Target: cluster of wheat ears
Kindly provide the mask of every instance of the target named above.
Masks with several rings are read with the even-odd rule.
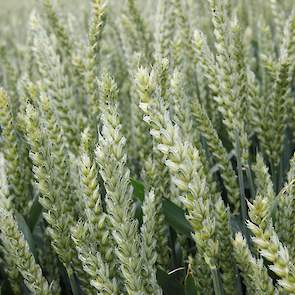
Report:
[[[52,0],[41,0],[20,24],[16,20],[23,12],[2,16],[0,32],[0,233],[0,294],[73,295],[83,294],[178,295],[248,295],[295,294],[295,158],[293,154],[295,147],[295,1],[266,0],[148,0],[94,0],[73,15]]]

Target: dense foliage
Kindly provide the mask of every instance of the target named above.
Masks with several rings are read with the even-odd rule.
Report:
[[[243,295],[295,294],[295,103],[294,99],[295,55],[295,8],[293,0],[202,0],[198,1],[188,0],[94,0],[90,3],[67,1],[67,8],[51,0],[40,0],[34,8],[29,4],[22,10],[16,9],[1,17],[0,26],[0,256],[0,294],[29,294],[46,295],[71,294],[190,295],[194,294]]]

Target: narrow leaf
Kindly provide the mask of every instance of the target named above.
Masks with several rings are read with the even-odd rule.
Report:
[[[143,183],[134,179],[131,179],[131,183],[134,189],[134,192],[133,190],[134,195],[139,201],[143,202],[144,200],[144,187]]]
[[[196,295],[198,294],[194,279],[192,275],[193,274],[189,274],[186,276],[185,283],[185,295]]]
[[[35,243],[30,229],[22,215],[20,213],[16,213],[15,216],[16,220],[18,224],[19,230],[23,233],[24,237],[28,244],[31,252],[36,259],[37,255],[35,245]]]
[[[165,198],[163,202],[163,211],[168,224],[172,226],[177,232],[184,234],[189,237],[190,237],[192,232],[192,228],[190,224],[185,217],[185,214],[184,210],[179,207],[172,202]]]
[[[27,223],[31,231],[33,232],[35,227],[38,222],[42,212],[42,207],[40,203],[39,204],[39,200],[38,196],[36,196],[31,207],[28,217]]]
[[[170,275],[168,275],[165,271],[158,269],[157,272],[157,280],[164,293],[164,295],[185,295],[184,289],[182,285]]]
[[[174,228],[174,230],[187,236],[190,237],[192,232],[192,228],[190,224],[185,217],[185,211],[166,198],[163,198],[162,209],[165,216],[167,222],[170,226]],[[131,178],[131,183],[134,189],[134,196],[141,202],[143,202],[144,198],[144,186],[142,182],[132,179]]]

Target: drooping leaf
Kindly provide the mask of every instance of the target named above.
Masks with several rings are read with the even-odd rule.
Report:
[[[171,275],[168,274],[164,271],[160,269],[158,269],[157,272],[157,280],[164,293],[164,295],[185,295],[184,289],[182,285]]]
[[[40,203],[39,204],[39,199],[37,195],[34,200],[31,208],[27,219],[27,223],[31,231],[32,232],[33,232],[36,225],[37,224],[42,212],[42,207]]]
[[[131,183],[134,189],[133,194],[134,192],[134,196],[140,201],[143,202],[144,200],[144,187],[143,183],[137,180],[133,179],[131,179]]]
[[[178,233],[181,233],[189,237],[190,237],[192,232],[192,228],[190,224],[185,217],[185,213],[184,210],[179,207],[169,200],[168,199],[164,199],[163,204],[163,211],[168,224],[172,226]]]
[[[79,295],[80,293],[78,285],[77,280],[74,274],[73,273],[70,277],[69,275],[69,279],[71,288],[73,295]]]
[[[185,295],[196,295],[198,294],[194,279],[191,273],[190,273],[186,276],[185,283]]]
[[[163,198],[162,208],[167,222],[171,227],[173,227],[176,232],[181,233],[189,237],[191,236],[192,228],[190,224],[185,217],[185,211],[181,208],[166,198]],[[131,183],[134,189],[134,196],[141,202],[143,202],[144,198],[144,187],[143,183],[137,180],[131,179]]]

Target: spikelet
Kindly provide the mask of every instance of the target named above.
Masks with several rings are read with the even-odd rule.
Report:
[[[268,267],[279,277],[278,283],[286,292],[293,293],[295,292],[295,279],[294,266],[291,261],[289,256],[289,252],[287,248],[280,242],[276,233],[273,228],[272,224],[268,224],[269,206],[267,199],[259,197],[255,200],[253,204],[249,204],[250,208],[249,214],[251,221],[248,222],[248,226],[254,236],[252,239],[255,245],[259,250],[260,255],[270,262],[272,264]]]
[[[224,147],[218,135],[206,113],[206,112],[199,102],[195,101],[192,107],[193,114],[196,119],[197,123],[197,127],[203,136],[206,138],[208,146],[221,172],[221,175],[228,193],[228,198],[231,204],[236,211],[240,208],[239,193],[239,189],[237,185],[236,175],[228,158],[227,152]]]
[[[244,282],[247,288],[247,292],[250,294],[277,294],[277,290],[274,287],[271,279],[268,274],[266,267],[263,264],[263,260],[256,260],[252,255],[250,251],[246,241],[243,237],[241,233],[237,233],[233,242],[234,252],[234,256],[241,271]]]
[[[116,254],[120,262],[122,274],[124,278],[126,289],[130,294],[140,294],[144,292],[145,286],[143,279],[137,274],[141,273],[143,267],[139,249],[140,238],[137,232],[137,222],[134,218],[134,205],[132,202],[132,189],[129,183],[129,176],[130,172],[126,165],[126,156],[124,149],[126,140],[121,134],[121,127],[118,116],[116,107],[110,103],[110,105],[105,105],[102,117],[103,125],[101,135],[99,139],[99,144],[96,150],[96,158],[98,163],[100,175],[102,176],[107,194],[106,205],[110,220],[112,234],[117,245]]]
[[[10,256],[9,251],[7,251],[3,244],[0,248],[2,254],[4,254],[3,260],[2,258],[1,261],[3,265],[4,271],[8,278],[9,283],[12,290],[16,295],[20,295],[21,293],[20,283],[21,279],[20,274],[14,262],[13,256]],[[0,180],[0,208],[5,210],[7,212],[12,212],[13,208],[12,207],[12,199],[9,193],[8,187],[7,180],[4,168],[4,158],[5,157],[1,156],[0,175],[1,175]]]
[[[168,0],[158,0],[157,15],[157,25],[155,37],[155,47],[156,55],[161,58],[169,58],[171,53],[171,47],[175,24],[175,20],[172,13],[173,7],[170,6]]]
[[[214,31],[216,52],[216,71],[219,84],[218,90],[218,94],[215,98],[218,104],[220,113],[222,114],[223,122],[227,127],[228,133],[232,142],[235,142],[235,128],[238,127],[239,122],[233,114],[236,112],[238,105],[237,97],[235,92],[237,90],[233,73],[233,66],[230,58],[229,47],[229,35],[225,34],[229,27],[229,20],[226,9],[226,3],[218,0],[208,0],[212,14],[212,22],[214,27]]]
[[[127,3],[128,12],[128,16],[132,22],[132,26],[134,26],[135,39],[139,43],[142,53],[144,57],[147,61],[151,59],[152,55],[151,49],[150,47],[151,35],[149,29],[138,8],[136,5],[136,1],[134,0],[128,0]]]
[[[40,130],[40,124],[41,124],[39,116],[36,110],[29,104],[26,111],[25,123],[26,121],[26,133],[27,139],[30,145],[30,156],[34,165],[33,169],[35,178],[40,192],[42,196],[39,201],[46,211],[47,211],[44,216],[50,227],[50,235],[53,241],[53,247],[66,267],[70,268],[71,262],[75,254],[71,248],[71,241],[65,238],[65,234],[64,229],[72,225],[72,216],[67,214],[60,210],[64,210],[57,195],[58,191],[53,179],[49,176],[53,173],[50,168],[50,162],[48,161],[49,155],[44,145],[44,134]]]
[[[224,294],[233,294],[237,287],[236,272],[237,270],[233,266],[235,262],[232,256],[233,249],[232,242],[230,223],[229,210],[225,206],[223,201],[220,199],[215,203],[216,234],[218,242],[219,242],[220,252],[218,257],[221,268],[222,273],[221,277],[223,282],[224,290]]]
[[[105,265],[101,270],[105,272],[104,268],[107,268],[107,272],[104,276],[106,278],[116,286],[117,284],[115,279],[116,271],[116,261],[114,257],[114,245],[109,228],[109,220],[107,215],[103,210],[102,200],[99,189],[99,178],[95,159],[91,160],[91,146],[90,133],[87,128],[82,135],[80,172],[81,184],[81,191],[85,205],[85,209],[86,221],[75,226],[73,237],[80,256],[83,257],[80,262],[87,264],[87,249],[99,258],[97,262],[99,266],[99,261]],[[89,273],[87,270],[92,279],[96,279],[93,272]]]
[[[218,96],[219,87],[216,68],[216,63],[215,58],[208,45],[205,35],[201,31],[195,30],[193,38],[193,44],[195,52],[196,60],[202,71],[202,75],[203,75],[207,85],[209,89],[207,95],[207,102],[211,110],[211,112],[207,114],[212,116],[210,117],[215,124],[219,115],[217,111],[217,104],[214,98]]]
[[[173,118],[175,123],[181,128],[181,132],[188,141],[193,141],[192,134],[193,122],[191,116],[191,109],[190,107],[191,103],[184,91],[184,76],[177,70],[175,70],[172,77],[171,82],[171,93],[173,100],[172,99],[173,109]]]
[[[173,125],[169,117],[167,110],[163,101],[154,98],[156,89],[154,72],[153,71],[149,74],[147,70],[143,68],[138,70],[137,78],[138,92],[141,100],[140,107],[145,115],[144,119],[151,127],[150,133],[159,144],[157,146],[158,150],[166,156],[170,151],[169,145],[173,145],[174,141],[181,140],[178,138],[179,132],[179,127]],[[193,169],[193,162],[197,160],[193,157],[198,153],[197,157],[199,160],[199,153],[194,149],[191,155],[187,155],[192,157],[192,161],[187,163],[190,167],[187,169]],[[187,142],[179,147],[182,151],[177,151],[177,153],[183,154],[186,150],[191,148],[191,144]],[[166,160],[166,164],[170,170],[172,168],[177,171],[177,167],[170,167],[174,163]],[[187,186],[187,183],[181,181],[181,183],[174,183],[178,186]],[[205,176],[204,169],[202,166],[200,170],[205,179],[211,176]],[[214,187],[210,186],[213,198],[216,192]],[[175,160],[178,165],[179,163],[178,156],[175,155]],[[196,167],[201,166],[198,163]],[[161,134],[162,128],[164,132]]]
[[[212,295],[214,291],[213,286],[210,269],[209,268],[202,256],[198,251],[194,256],[195,257],[189,256],[189,263],[191,267],[192,272],[195,279],[196,284],[198,292],[203,295]]]
[[[144,167],[144,171],[142,176],[145,183],[147,190],[154,189],[154,200],[153,205],[155,208],[155,216],[154,220],[155,224],[155,231],[157,234],[155,237],[156,242],[157,262],[160,265],[164,267],[168,264],[169,260],[168,234],[168,228],[165,221],[165,217],[162,211],[162,202],[166,192],[167,192],[167,186],[169,186],[169,182],[162,184],[167,178],[167,172],[160,161],[156,158],[157,159],[148,158],[145,163]],[[159,177],[159,173],[164,174],[163,177]]]
[[[290,256],[292,261],[294,262],[295,255],[294,252],[294,222],[295,224],[294,212],[295,208],[294,203],[294,192],[295,186],[294,188],[295,166],[295,159],[294,154],[290,161],[290,168],[287,175],[287,181],[277,197],[277,204],[278,208],[276,211],[276,215],[275,228],[281,241],[290,249]]]
[[[291,79],[292,66],[291,65],[294,54],[294,43],[293,36],[295,28],[295,16],[293,12],[285,25],[284,34],[284,39],[281,46],[278,64],[275,72],[274,83],[271,95],[270,96],[270,102],[268,110],[268,116],[267,118],[268,122],[267,129],[262,129],[260,132],[261,143],[273,166],[273,171],[279,164],[282,151],[282,147],[284,139],[284,134],[287,116],[287,111],[289,87]],[[271,130],[276,130],[274,138],[270,130]]]
[[[84,271],[88,274],[90,279],[90,283],[96,290],[88,289],[89,294],[96,294],[98,291],[108,295],[115,294],[120,294],[119,287],[116,279],[112,277],[110,266],[101,255],[100,252],[96,252],[95,247],[90,243],[93,239],[89,231],[89,224],[84,224],[80,222],[72,228],[72,238],[75,244],[78,254],[78,256],[82,264]]]
[[[58,115],[58,119],[60,122],[63,130],[64,130],[68,146],[74,149],[77,143],[77,131],[75,127],[72,123],[75,122],[75,114],[73,94],[69,84],[69,79],[65,71],[64,65],[60,57],[52,45],[52,41],[41,24],[39,17],[33,14],[31,18],[31,24],[33,32],[33,50],[39,72],[41,73],[43,80],[42,89],[54,99],[54,107]]]
[[[29,200],[28,196],[24,195],[26,191],[22,176],[25,171],[23,165],[21,158],[22,153],[21,148],[20,138],[18,137],[17,130],[16,121],[14,120],[8,95],[5,90],[1,88],[0,91],[0,120],[2,129],[3,143],[3,153],[5,160],[5,172],[7,176],[7,180],[9,187],[9,193],[13,201],[13,205],[18,211],[22,212],[26,212]]]
[[[211,213],[212,208],[211,197],[208,193],[208,189],[205,175],[200,160],[198,152],[189,142],[182,142],[180,133],[178,128],[172,124],[168,113],[161,103],[158,107],[153,101],[153,91],[152,76],[148,74],[146,70],[140,69],[137,76],[137,80],[138,90],[142,101],[140,106],[145,115],[144,119],[150,126],[150,132],[154,138],[158,143],[158,148],[167,158],[165,162],[170,171],[174,184],[185,194],[182,201],[188,212],[187,217],[195,231],[193,236],[198,248],[201,252],[209,267],[214,271],[216,267],[216,258],[218,250],[218,244],[215,239],[214,235],[215,231],[215,220]]]
[[[3,85],[7,90],[8,88],[8,95],[11,97],[12,109],[13,116],[15,117],[17,113],[19,105],[19,101],[17,95],[17,84],[18,74],[16,69],[12,62],[9,58],[8,54],[8,50],[7,46],[1,46],[0,49],[0,55],[2,66],[1,66],[3,74],[2,81],[3,79],[1,88]]]
[[[157,294],[159,295],[163,293],[159,286],[156,277],[156,269],[155,267],[157,259],[156,242],[155,238],[157,234],[156,229],[156,217],[155,213],[157,209],[158,204],[156,202],[154,191],[150,191],[145,197],[145,200],[142,208],[143,212],[143,224],[141,228],[142,239],[143,245],[142,250],[142,254],[144,258],[144,264],[145,266],[143,270],[143,276],[149,278],[146,288],[148,294]]]
[[[40,295],[49,295],[53,294],[50,286],[47,281],[42,274],[41,268],[36,262],[34,257],[30,251],[28,244],[24,238],[23,234],[19,232],[17,224],[11,212],[1,209],[0,215],[1,221],[1,239],[4,246],[8,255],[12,258],[12,261],[20,272],[24,279],[25,284],[32,293]]]
[[[92,3],[92,12],[91,21],[89,27],[88,38],[88,42],[85,66],[85,87],[88,97],[88,115],[91,123],[90,126],[91,130],[93,130],[92,135],[95,145],[97,135],[99,118],[99,114],[101,102],[100,102],[97,79],[97,76],[99,72],[98,68],[99,62],[99,58],[101,43],[101,39],[104,22],[105,6],[102,0],[93,0]]]
[[[257,189],[257,194],[263,196],[267,197],[271,203],[274,201],[275,195],[272,182],[269,173],[268,169],[264,162],[263,157],[259,154],[257,154],[256,161],[255,165],[253,166],[253,170],[255,174],[256,178],[255,180]]]
[[[58,14],[53,5],[52,0],[43,0],[42,2],[44,10],[49,22],[51,29],[54,33],[56,36],[59,43],[59,44],[58,48],[63,51],[65,56],[67,58],[71,57],[73,48],[73,42],[70,37],[68,32],[64,24],[58,15]]]

